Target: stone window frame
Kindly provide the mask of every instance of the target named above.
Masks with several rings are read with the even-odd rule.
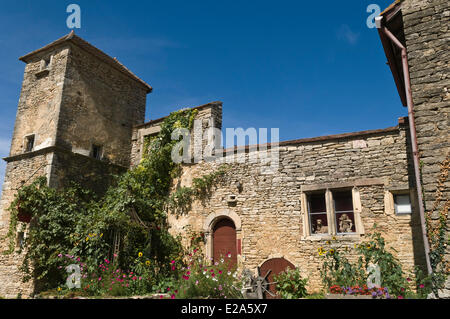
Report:
[[[26,135],[25,135],[23,139],[23,153],[29,153],[34,151],[36,146],[37,134],[35,133],[31,133]],[[28,144],[31,137],[33,138],[33,145],[31,149],[32,150],[28,150]]]
[[[314,187],[308,186],[309,190],[302,190],[301,197],[301,208],[303,224],[303,235],[301,239],[306,240],[327,240],[335,237],[340,239],[347,238],[358,238],[365,233],[364,227],[361,218],[362,209],[359,190],[357,186],[336,185],[333,187],[322,187],[318,186]],[[336,216],[334,208],[333,196],[333,192],[344,190],[351,190],[355,225],[355,232],[349,233],[339,233],[336,228]],[[308,195],[313,194],[318,192],[324,192],[325,196],[327,216],[328,226],[328,233],[322,234],[311,234],[310,217],[308,207]]]
[[[39,71],[37,71],[35,75],[37,78],[41,78],[45,77],[49,74],[53,64],[53,54],[51,54],[44,56],[40,61]]]
[[[395,216],[401,218],[409,218],[417,211],[418,207],[416,192],[415,188],[411,188],[407,185],[401,185],[399,186],[391,187],[385,191],[385,215]],[[405,213],[397,214],[396,212],[394,195],[403,195],[408,194],[410,199],[411,205],[411,213]]]
[[[53,58],[53,54],[51,54],[46,56],[45,56],[41,59],[40,64],[40,71],[50,70],[52,66]]]

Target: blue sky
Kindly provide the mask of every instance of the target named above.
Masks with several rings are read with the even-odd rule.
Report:
[[[376,29],[369,29],[366,24],[368,4],[376,3],[384,10],[393,0],[309,1],[161,1],[45,1],[24,0],[20,2],[1,1],[0,18],[0,106],[0,157],[8,155],[25,65],[17,58],[41,47],[70,32],[66,25],[66,7],[73,2],[81,6],[81,29],[75,29],[76,33],[111,56],[115,57],[155,89],[147,98],[147,120],[161,117],[177,109],[219,100],[223,102],[223,127],[280,128],[280,140],[285,140],[396,126],[398,117],[407,115],[397,94]],[[0,164],[0,184],[3,180],[5,163]]]

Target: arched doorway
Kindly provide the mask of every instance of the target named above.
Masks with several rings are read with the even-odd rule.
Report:
[[[269,277],[268,275],[267,280],[270,283],[274,282],[274,276],[286,270],[286,268],[295,269],[295,266],[287,260],[283,258],[273,258],[264,262],[260,267],[260,274],[263,278],[270,271]],[[269,287],[270,292],[275,295],[276,293],[275,284],[271,284]],[[265,292],[265,299],[277,299],[280,297],[273,297],[269,294]]]
[[[227,218],[220,218],[215,224],[213,228],[213,261],[215,262],[219,261],[223,257],[226,259],[227,254],[231,253],[231,264],[229,265],[235,266],[237,263],[237,243],[236,228],[234,223],[231,219]]]

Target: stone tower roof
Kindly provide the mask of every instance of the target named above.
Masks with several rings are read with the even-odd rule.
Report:
[[[18,59],[24,62],[28,63],[32,57],[38,54],[63,43],[69,42],[83,49],[91,54],[95,56],[105,63],[143,85],[147,90],[148,94],[152,91],[152,87],[138,77],[127,68],[115,58],[113,58],[78,36],[72,30],[70,33],[39,49],[25,55]]]

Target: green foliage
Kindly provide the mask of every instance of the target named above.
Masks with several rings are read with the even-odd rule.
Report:
[[[367,269],[369,263],[377,264],[380,268],[381,278],[381,286],[388,288],[390,294],[396,296],[403,296],[411,291],[410,287],[403,271],[399,260],[390,252],[386,250],[384,238],[377,231],[369,235],[370,240],[365,243],[358,246],[357,251],[362,255],[359,259],[358,264],[360,268]]]
[[[427,235],[430,247],[429,257],[432,270],[431,278],[432,290],[437,297],[439,288],[442,289],[449,274],[449,264],[445,257],[446,253],[446,249],[449,239],[447,233],[447,228],[448,212],[450,208],[450,201],[445,195],[446,184],[448,180],[450,164],[450,157],[448,156],[440,165],[441,167],[439,176],[436,185],[436,189],[434,198],[434,202],[430,210],[425,213],[426,229]],[[426,207],[425,202],[425,191],[422,187],[423,206]],[[423,164],[421,161],[420,170],[420,178],[422,179],[422,172]],[[439,218],[435,221],[433,215],[439,214]]]
[[[183,299],[204,298],[211,299],[219,299],[242,298],[241,290],[242,288],[242,282],[240,277],[237,272],[236,267],[231,265],[231,255],[225,256],[211,265],[204,257],[199,249],[193,249],[188,256],[187,267],[181,267],[182,276],[178,282],[172,287],[168,287],[172,298]]]
[[[298,268],[294,269],[289,269],[274,276],[274,280],[276,283],[276,289],[279,295],[284,299],[297,299],[305,297],[307,293],[306,287],[308,280],[307,278],[302,278],[300,272]]]
[[[118,295],[140,293],[154,289],[157,281],[175,280],[177,274],[172,271],[171,261],[175,261],[182,265],[183,251],[180,238],[171,236],[167,220],[167,210],[172,181],[180,172],[180,165],[173,162],[171,156],[173,146],[178,142],[171,139],[171,134],[175,128],[183,127],[191,129],[197,110],[188,109],[172,113],[161,123],[161,130],[157,136],[145,141],[144,157],[137,167],[115,178],[114,182],[102,198],[98,198],[91,192],[76,185],[58,190],[48,187],[45,178],[39,178],[33,183],[20,189],[10,207],[11,219],[9,234],[10,242],[9,252],[13,251],[19,211],[32,214],[28,237],[25,243],[26,255],[21,269],[26,275],[26,280],[37,279],[42,283],[41,289],[52,289],[64,282],[67,275],[62,255],[77,256],[77,262],[83,265],[83,273],[86,277],[86,294],[101,294],[108,293]],[[129,277],[131,272],[150,279],[140,282],[138,286],[134,281],[121,285],[112,286],[113,270]],[[198,181],[198,189],[206,190],[218,176],[214,173]],[[112,257],[114,239],[117,235],[120,240],[120,254]],[[151,261],[151,267],[145,267],[135,257],[142,252],[142,260]],[[106,274],[100,265],[111,258],[115,261],[109,266]],[[105,285],[100,278],[111,278],[111,285]],[[188,197],[194,194],[186,194],[181,197]]]
[[[374,232],[368,235],[369,240],[355,246],[356,253],[360,255],[356,263],[352,263],[347,260],[339,250],[331,248],[327,251],[322,248],[319,249],[319,254],[323,257],[324,261],[320,271],[323,283],[329,289],[332,287],[364,287],[367,282],[368,274],[366,270],[371,263],[380,266],[381,282],[381,287],[385,287],[388,291],[390,296],[403,298],[412,294],[410,282],[412,279],[408,278],[402,269],[400,261],[389,251],[385,248],[385,241],[379,232]],[[429,284],[429,279],[424,276],[419,272],[415,273],[419,275],[416,279],[416,284],[423,296],[426,292],[425,286]]]
[[[334,285],[343,286],[351,286],[362,285],[365,281],[366,277],[365,276],[364,270],[349,262],[347,258],[343,256],[341,252],[332,248],[327,251],[320,247],[318,251],[320,256],[322,256],[324,260],[320,272],[321,277],[324,284],[327,288],[329,288]]]

